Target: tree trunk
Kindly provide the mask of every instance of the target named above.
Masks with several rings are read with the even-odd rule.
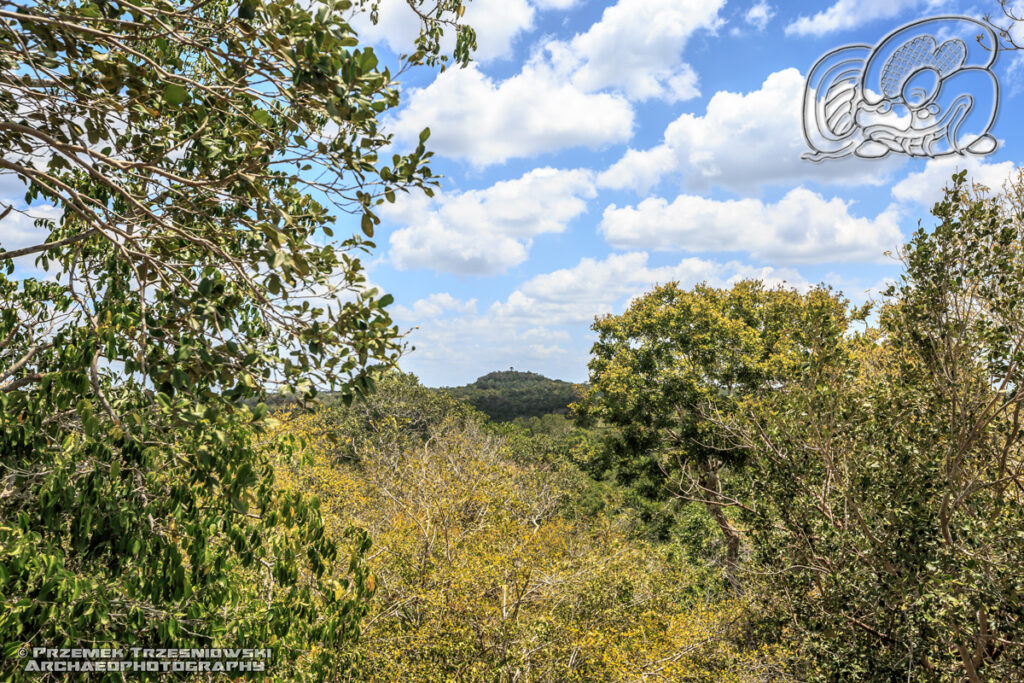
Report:
[[[736,529],[732,526],[725,512],[720,495],[720,482],[716,471],[709,465],[702,465],[699,483],[703,490],[705,498],[704,502],[707,509],[712,518],[718,526],[726,542],[726,551],[725,564],[726,576],[734,591],[738,595],[742,594],[743,587],[738,575],[739,565],[740,536]]]

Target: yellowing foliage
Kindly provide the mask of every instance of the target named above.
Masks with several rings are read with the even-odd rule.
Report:
[[[709,603],[698,588],[695,572],[654,545],[631,537],[624,516],[579,514],[572,504],[580,482],[567,467],[522,462],[510,444],[474,420],[443,418],[430,426],[422,440],[402,437],[403,416],[387,415],[369,429],[376,435],[331,433],[332,409],[318,413],[282,415],[282,430],[307,440],[310,462],[281,473],[282,482],[317,493],[328,532],[337,535],[353,525],[367,529],[375,542],[368,559],[376,586],[374,606],[363,622],[361,681],[566,681],[699,680],[742,681],[779,680],[778,652],[746,651],[736,644],[745,626],[743,606],[732,599]]]

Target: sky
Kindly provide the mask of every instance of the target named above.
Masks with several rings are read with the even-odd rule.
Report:
[[[808,70],[823,53],[849,43],[874,44],[902,24],[934,15],[999,13],[995,0],[980,4],[915,0],[835,0],[831,3],[742,0],[472,0],[465,18],[478,32],[479,50],[471,67],[437,73],[425,70],[406,76],[402,106],[386,120],[399,148],[411,147],[422,127],[429,127],[442,187],[434,198],[408,196],[384,211],[377,258],[370,266],[370,280],[396,296],[392,313],[414,346],[401,363],[428,385],[458,385],[509,366],[575,382],[585,381],[594,316],[622,312],[632,298],[668,281],[726,286],[747,276],[801,288],[824,282],[835,286],[856,304],[874,297],[902,268],[888,252],[901,245],[928,213],[953,171],[965,167],[978,181],[998,187],[1021,159],[1024,143],[1017,112],[1024,108],[1024,70],[1014,52],[1000,55],[993,70],[1002,87],[1001,109],[992,131],[1001,146],[986,157],[847,159],[813,163],[800,158],[809,150],[801,132],[802,97]],[[380,25],[363,28],[363,36],[387,53],[407,44],[416,27],[399,0],[382,3]]]
[[[800,158],[808,149],[800,124],[807,71],[823,53],[850,43],[874,44],[901,24],[938,14],[998,14],[997,0],[972,3],[929,0],[829,0],[825,2],[746,0],[471,0],[464,19],[477,30],[479,48],[470,67],[439,71],[422,67],[402,75],[402,105],[385,117],[385,127],[395,134],[395,151],[412,150],[423,127],[431,128],[432,170],[444,176],[434,198],[407,194],[382,210],[376,252],[368,264],[369,281],[396,297],[390,311],[411,345],[400,364],[430,386],[461,385],[493,370],[516,368],[574,382],[585,382],[594,316],[624,311],[632,298],[669,281],[727,286],[743,277],[805,289],[820,282],[834,285],[856,304],[874,297],[902,268],[888,252],[900,246],[919,224],[929,225],[929,210],[955,169],[967,169],[976,180],[997,187],[1024,157],[1024,136],[1018,112],[1024,110],[1024,59],[1014,53],[1001,54],[993,69],[1001,87],[1001,106],[992,133],[1000,142],[996,153],[983,157],[845,159],[813,163]],[[416,33],[416,20],[402,0],[381,0],[379,25],[356,21],[361,34],[387,62],[408,49]],[[27,239],[31,226],[4,221],[0,242],[11,249]],[[0,201],[17,190],[0,182]]]

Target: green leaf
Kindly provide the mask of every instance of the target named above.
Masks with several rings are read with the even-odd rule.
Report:
[[[243,0],[238,11],[238,16],[240,20],[250,21],[255,18],[256,1],[252,0]]]
[[[173,105],[179,105],[185,102],[188,98],[188,94],[185,88],[181,85],[172,83],[165,86],[163,93],[164,100]]]

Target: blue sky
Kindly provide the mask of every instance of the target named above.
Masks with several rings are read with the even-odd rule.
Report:
[[[398,149],[412,148],[422,127],[432,128],[433,170],[445,176],[434,199],[409,194],[385,209],[368,275],[372,283],[396,296],[392,313],[413,347],[401,364],[431,386],[464,384],[491,370],[513,367],[571,381],[586,381],[593,316],[621,312],[633,297],[669,280],[725,286],[747,276],[804,288],[825,281],[857,303],[867,300],[901,269],[885,252],[900,245],[927,213],[956,167],[969,169],[979,181],[997,187],[1024,157],[1019,113],[1024,107],[1024,60],[1011,53],[1001,55],[994,70],[1002,86],[1001,113],[992,131],[1001,147],[991,156],[806,162],[800,117],[806,72],[820,55],[845,43],[873,43],[905,22],[938,14],[998,14],[997,0],[975,4],[921,0],[831,0],[822,3],[745,0],[472,0],[464,18],[477,29],[479,49],[471,67],[443,72],[422,68],[403,75],[403,105],[385,120]],[[378,26],[356,19],[362,35],[388,60],[412,44],[418,24],[403,0],[382,0]],[[0,229],[0,242],[9,249],[38,241],[30,221],[8,218]],[[19,197],[23,190],[9,177],[0,177],[0,200]],[[35,215],[57,216],[52,208],[36,207]]]
[[[403,106],[387,121],[400,147],[412,143],[424,125],[432,129],[433,168],[446,176],[435,199],[409,197],[386,210],[370,279],[397,297],[393,313],[415,347],[402,364],[429,385],[459,385],[491,370],[513,367],[572,381],[584,381],[594,315],[622,311],[632,297],[668,280],[726,285],[741,277],[757,277],[801,287],[827,281],[856,302],[864,301],[901,270],[884,252],[901,244],[936,200],[940,188],[957,167],[969,169],[982,182],[998,186],[1021,158],[1019,78],[1015,54],[1002,54],[994,67],[1003,88],[1002,109],[992,133],[1002,142],[997,153],[981,158],[845,160],[815,164],[799,159],[806,148],[799,123],[806,72],[821,54],[846,43],[874,43],[901,24],[934,14],[997,14],[998,5],[906,0],[837,0],[833,3],[693,0],[473,0],[465,18],[478,29],[477,63],[438,75],[425,69],[404,78]],[[416,27],[399,0],[382,3],[382,25],[363,28],[364,36],[384,50],[407,44]]]

